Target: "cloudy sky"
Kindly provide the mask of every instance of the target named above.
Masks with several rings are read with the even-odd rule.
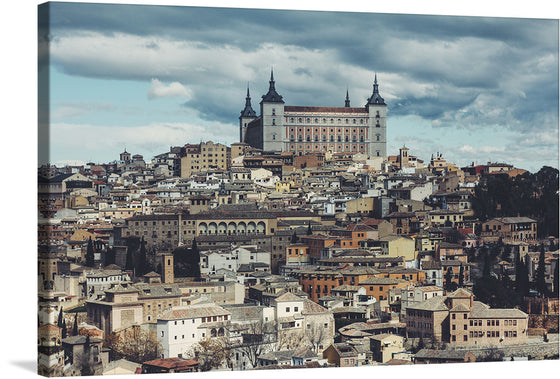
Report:
[[[270,71],[273,67],[277,90],[288,105],[343,106],[347,87],[353,106],[363,106],[371,93],[374,75],[378,77],[380,92],[388,105],[388,154],[397,154],[399,147],[406,145],[413,154],[426,161],[436,152],[459,165],[492,161],[507,162],[534,172],[544,165],[558,167],[558,20],[337,12],[72,3],[52,3],[50,10],[50,27],[39,45],[41,69],[50,74],[49,104],[45,104],[50,125],[50,162],[57,164],[92,161],[97,163],[113,161],[125,149],[148,159],[175,146],[209,140],[228,144],[238,141],[238,116],[245,103],[246,88],[249,84],[254,110],[267,89]]]

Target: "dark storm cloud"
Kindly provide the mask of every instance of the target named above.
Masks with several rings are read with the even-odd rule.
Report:
[[[86,32],[94,32],[109,36],[122,34],[146,37],[145,49],[161,51],[165,39],[197,44],[198,52],[219,47],[237,49],[224,59],[232,64],[218,73],[214,70],[192,72],[188,65],[176,71],[143,72],[140,68],[131,69],[125,65],[103,65],[90,60],[70,64],[61,59],[55,61],[64,72],[76,75],[148,80],[155,76],[163,80],[176,81],[178,76],[193,87],[194,97],[184,106],[196,109],[204,119],[234,122],[244,101],[245,82],[250,81],[259,83],[250,86],[255,110],[269,81],[261,72],[246,73],[260,63],[266,70],[286,58],[266,54],[250,64],[246,61],[239,63],[239,54],[258,54],[267,43],[292,48],[293,68],[278,67],[277,83],[288,104],[335,105],[342,103],[345,90],[349,85],[353,105],[361,106],[370,92],[372,77],[351,78],[352,72],[345,72],[341,68],[383,73],[381,90],[393,115],[418,115],[441,126],[468,127],[501,124],[507,127],[529,130],[546,120],[548,129],[558,125],[558,20],[471,17],[273,10],[71,3],[52,3],[51,8],[51,35],[54,39]],[[317,51],[329,51],[328,62],[312,53]],[[196,60],[194,65],[205,66]]]

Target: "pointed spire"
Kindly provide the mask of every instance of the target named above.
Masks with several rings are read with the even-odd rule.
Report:
[[[368,103],[365,105],[368,106],[373,104],[382,105],[386,105],[383,98],[379,94],[377,78],[377,74],[375,73],[372,96],[368,99]]]
[[[378,89],[377,74],[375,73],[373,89],[373,93],[376,94],[376,93],[378,94],[379,93]]]
[[[249,88],[249,84],[248,82],[247,88],[246,103],[246,107],[251,107],[251,100]]]
[[[347,87],[346,96],[345,103],[345,107],[350,107],[350,101],[349,96],[348,89]]]
[[[253,109],[251,103],[251,99],[249,89],[249,84],[248,82],[247,88],[247,92],[245,108],[241,111],[241,115],[240,118],[243,117],[256,117],[256,113]]]
[[[275,87],[275,83],[273,73],[273,69],[271,69],[271,74],[269,84],[269,90],[267,94],[262,96],[264,102],[273,102],[284,103],[282,97],[276,92]]]
[[[269,92],[271,91],[275,91],[275,83],[273,75],[273,70],[271,67],[271,75],[269,83]]]

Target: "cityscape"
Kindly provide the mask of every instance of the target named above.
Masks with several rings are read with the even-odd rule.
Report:
[[[119,25],[112,36],[94,30],[112,27],[107,8],[115,5],[48,3],[39,7],[39,51],[43,42],[53,59],[39,66],[39,86],[45,74],[53,88],[48,102],[39,102],[39,135],[49,143],[39,147],[38,184],[38,294],[37,373],[46,377],[397,366],[445,363],[506,362],[559,360],[558,64],[558,36],[550,36],[556,51],[545,43],[533,47],[542,71],[557,78],[553,85],[544,85],[538,71],[519,72],[524,100],[517,105],[518,92],[501,85],[486,93],[471,83],[426,86],[410,76],[409,89],[400,83],[407,76],[385,67],[381,58],[377,65],[341,63],[325,68],[317,61],[324,51],[302,49],[295,66],[283,65],[282,53],[297,54],[298,40],[291,45],[254,47],[258,67],[238,76],[240,68],[254,67],[254,63],[230,61],[231,79],[217,66],[200,66],[206,57],[189,58],[174,80],[175,60],[160,64],[140,92],[142,70],[158,61],[161,52],[179,46],[150,31],[153,12],[173,26],[176,12],[203,21],[213,16],[256,15],[266,20],[327,22],[332,15],[360,22],[363,15],[311,12],[121,6],[113,9],[144,19],[146,39],[136,40],[130,24]],[[116,60],[130,58],[99,53],[111,38],[152,51],[121,77]],[[490,24],[503,31],[515,25],[558,29],[558,21],[458,18],[458,22]],[[256,45],[250,30],[261,21],[231,32],[232,44],[217,49],[235,52],[239,37]],[[215,49],[209,39],[191,33],[184,43],[187,49]],[[71,49],[89,38],[99,59],[88,65],[76,62],[93,57]],[[491,67],[483,67],[490,73],[472,73],[483,87],[492,86]],[[91,19],[93,28],[76,33],[72,24]],[[404,15],[403,24],[417,19],[420,31],[431,20]],[[96,92],[107,92],[106,102],[91,102]],[[524,105],[538,102],[541,109],[523,113]],[[41,23],[48,25],[49,37],[42,40]],[[506,38],[498,43],[504,55],[510,42]],[[447,49],[462,49],[455,40],[449,39]],[[327,73],[334,81],[314,82]],[[302,59],[313,51],[310,67]],[[358,45],[343,52],[358,54]],[[541,98],[532,98],[538,86]],[[432,19],[447,25],[448,19]]]

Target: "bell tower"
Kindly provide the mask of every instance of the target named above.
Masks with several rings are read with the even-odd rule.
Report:
[[[368,127],[369,131],[368,136],[368,155],[371,157],[381,156],[382,157],[386,157],[386,146],[387,142],[386,137],[386,122],[387,106],[382,96],[380,97],[377,79],[376,73],[373,86],[373,92],[365,106],[369,114]]]
[[[162,257],[162,275],[163,283],[170,284],[174,283],[174,256],[171,254],[163,254]]]
[[[282,96],[277,93],[275,87],[275,83],[272,69],[269,84],[269,90],[267,94],[262,96],[262,100],[260,104],[262,128],[262,149],[265,151],[272,151],[281,152],[283,147],[283,134],[284,129],[283,125],[284,115],[284,102]]]

